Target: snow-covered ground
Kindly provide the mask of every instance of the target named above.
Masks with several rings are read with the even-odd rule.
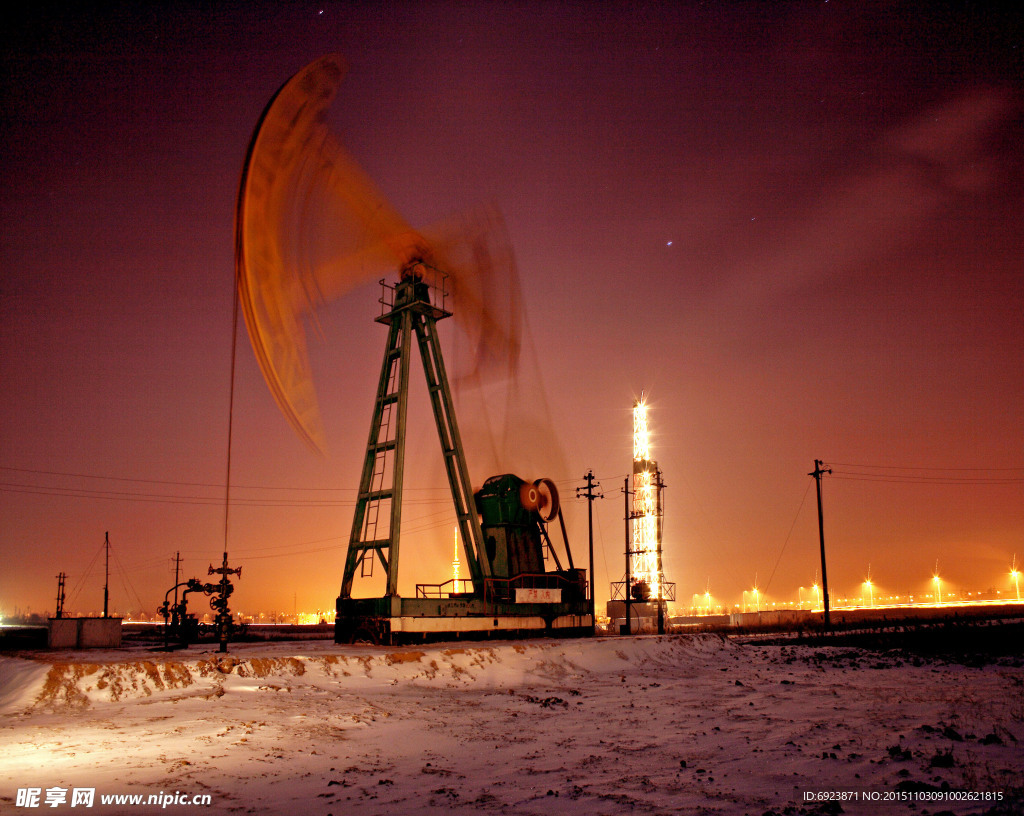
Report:
[[[195,812],[281,814],[421,814],[457,811],[515,814],[721,813],[726,814],[909,813],[1020,813],[1024,807],[1024,670],[1017,659],[975,666],[853,649],[743,645],[720,637],[649,637],[414,647],[345,647],[326,642],[235,645],[227,656],[203,647],[172,654],[145,651],[42,653],[38,659],[0,658],[0,813],[86,811],[70,805],[73,789],[95,789],[93,813]],[[112,794],[210,796],[210,808],[176,804],[103,806],[99,796]],[[67,789],[67,802],[47,808],[46,790]],[[23,791],[39,788],[39,808],[26,807]],[[990,798],[963,802],[965,794]]]

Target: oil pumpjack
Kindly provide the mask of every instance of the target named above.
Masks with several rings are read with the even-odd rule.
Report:
[[[335,638],[338,643],[360,641],[389,644],[419,640],[534,635],[582,636],[592,633],[585,571],[574,566],[555,484],[546,478],[530,482],[509,473],[488,478],[481,489],[473,493],[436,328],[438,321],[452,315],[446,308],[445,274],[419,258],[403,268],[399,282],[392,287],[383,280],[382,314],[376,320],[389,328],[354,515],[340,594],[337,600]],[[433,584],[416,584],[416,598],[402,598],[398,592],[398,580],[409,379],[414,335],[421,358],[470,577]],[[352,598],[355,573],[370,575],[375,559],[386,571],[385,595],[374,598]],[[557,518],[567,565],[560,562],[547,528]],[[554,569],[545,568],[545,551],[553,557]]]
[[[485,209],[422,233],[413,229],[380,193],[329,127],[328,111],[346,67],[339,55],[326,55],[302,69],[278,90],[257,122],[243,167],[236,214],[236,279],[238,299],[261,371],[284,416],[312,450],[322,450],[323,433],[306,347],[304,323],[324,302],[340,297],[385,269],[398,270],[398,283],[384,282],[379,321],[389,328],[337,605],[335,640],[379,642],[527,634],[586,635],[593,631],[584,570],[574,567],[554,483],[547,479],[528,481],[507,473],[487,479],[479,491],[473,492],[437,333],[437,321],[453,315],[445,306],[451,285],[463,328],[480,339],[480,349],[512,357],[519,347],[497,318],[498,290],[504,284],[518,297],[514,264],[500,217]],[[417,586],[414,599],[398,594],[409,380],[414,340],[421,358],[470,578]],[[378,561],[387,575],[382,597],[352,597],[356,578],[368,576]],[[562,567],[548,529],[557,518],[567,564]]]

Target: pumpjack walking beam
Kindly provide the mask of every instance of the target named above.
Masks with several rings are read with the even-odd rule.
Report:
[[[466,553],[466,559],[475,592],[482,595],[484,582],[479,555],[482,550],[482,532],[476,513],[461,438],[455,417],[451,393],[437,337],[436,322],[452,314],[430,302],[430,286],[423,281],[424,263],[408,265],[394,288],[391,306],[377,321],[390,325],[353,520],[340,598],[350,598],[356,570],[364,560],[376,557],[387,572],[386,597],[397,597],[408,392],[413,332],[417,339],[456,514]],[[382,510],[386,513],[386,532],[378,529]]]

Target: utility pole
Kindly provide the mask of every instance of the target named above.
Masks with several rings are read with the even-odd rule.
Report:
[[[657,620],[658,634],[661,635],[665,634],[665,623],[663,593],[663,575],[664,577],[662,558],[662,523],[663,515],[662,492],[665,486],[662,480],[662,475],[659,468],[655,473],[656,504],[657,524],[657,562],[656,566],[658,574]]]
[[[826,567],[825,545],[823,527],[823,520],[821,478],[823,474],[832,474],[832,469],[822,469],[822,461],[815,459],[815,470],[808,475],[813,476],[816,480],[818,516],[823,594],[824,626],[825,630],[830,630],[830,609]]]
[[[180,580],[180,551],[177,550],[175,560],[175,580],[174,578],[175,607],[177,606],[179,601],[178,592],[178,587]]]
[[[632,634],[631,627],[631,542],[631,536],[630,523],[631,519],[630,504],[629,476],[626,476],[624,485],[625,513],[625,546],[626,570],[624,586],[626,621],[624,634]]]
[[[64,572],[58,574],[58,589],[56,601],[56,607],[55,618],[59,619],[63,617],[63,610],[65,598],[65,582],[66,576]]]
[[[594,481],[592,470],[588,470],[587,474],[583,477],[586,482],[585,492],[581,492],[582,488],[576,487],[577,498],[583,497],[588,500],[588,545],[590,576],[589,599],[589,606],[592,623],[592,630],[596,632],[595,590],[596,580],[594,561],[593,534],[593,520],[592,515],[593,501],[597,498],[604,498],[603,494],[593,492],[595,487],[600,488],[600,483]]]
[[[105,561],[105,574],[104,597],[104,603],[103,618],[108,618],[109,590],[109,557],[110,551],[109,536],[109,532],[105,532],[105,552],[106,556]]]

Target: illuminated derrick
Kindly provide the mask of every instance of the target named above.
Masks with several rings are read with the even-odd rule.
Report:
[[[628,620],[632,615],[641,618],[657,616],[659,631],[663,631],[666,601],[675,601],[675,583],[665,581],[662,562],[663,517],[662,492],[664,485],[657,463],[651,457],[646,402],[642,396],[633,406],[633,457],[632,480],[627,479],[626,493],[627,497],[627,574],[622,582],[613,583],[609,607],[609,617],[617,618],[623,616]]]
[[[630,571],[632,580],[631,592],[635,600],[661,599],[664,580],[661,567],[662,512],[660,497],[662,484],[661,475],[656,462],[650,459],[650,450],[646,403],[642,397],[633,406],[633,485],[631,565]]]

